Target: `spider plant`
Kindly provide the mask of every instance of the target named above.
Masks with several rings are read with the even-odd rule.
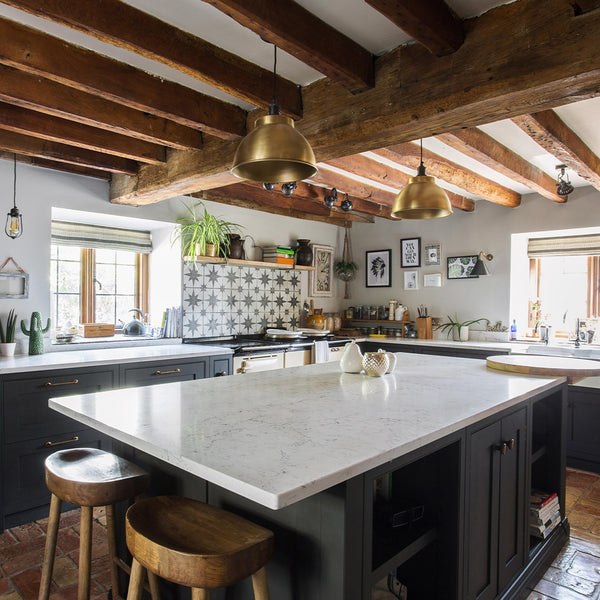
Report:
[[[337,276],[342,280],[346,281],[352,279],[358,269],[358,265],[353,261],[347,262],[343,260],[339,260],[334,265],[334,269]]]
[[[11,309],[9,313],[7,318],[6,331],[4,330],[1,319],[0,322],[0,343],[13,343],[15,335],[15,327],[17,319],[17,315],[15,314],[14,309]]]
[[[489,323],[489,320],[485,318],[474,319],[460,322],[456,312],[454,316],[455,317],[447,316],[448,321],[437,326],[436,329],[446,332],[449,339],[451,334],[455,334],[455,338],[459,341],[463,341],[461,337],[461,332],[463,328],[467,328],[471,325],[484,321]]]

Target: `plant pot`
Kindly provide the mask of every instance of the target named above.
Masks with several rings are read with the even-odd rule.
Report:
[[[460,337],[457,329],[453,329],[453,340],[455,341],[459,341],[464,342],[468,341],[469,333],[469,327],[467,326],[463,326],[460,331]]]
[[[204,255],[206,256],[215,257],[217,256],[217,252],[216,247],[214,244],[208,244],[207,242],[205,249]]]
[[[16,342],[11,342],[7,343],[0,343],[0,354],[1,356],[10,357],[14,356],[16,344]]]
[[[296,251],[296,265],[305,266],[312,266],[313,258],[313,252],[309,245],[310,240],[306,239],[298,239],[297,241],[299,245]]]

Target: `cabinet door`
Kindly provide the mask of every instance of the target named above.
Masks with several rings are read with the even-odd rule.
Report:
[[[569,393],[567,452],[569,459],[574,458],[591,463],[588,468],[592,467],[596,464],[596,472],[600,466],[600,429],[597,425],[600,421],[600,392],[596,390],[577,390],[571,386]],[[581,467],[580,463],[572,465]]]
[[[191,361],[165,360],[159,362],[145,363],[141,366],[138,364],[134,366],[125,365],[121,365],[120,370],[120,381],[121,387],[134,387],[181,381],[200,379],[207,377],[208,371],[208,358],[202,358]]]
[[[210,372],[212,377],[231,375],[232,371],[232,356],[219,356],[217,357],[210,357]]]

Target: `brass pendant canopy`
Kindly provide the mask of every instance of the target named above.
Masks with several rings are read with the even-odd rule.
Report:
[[[239,178],[257,182],[284,183],[302,180],[310,177],[317,172],[316,160],[313,151],[306,139],[295,129],[293,119],[279,114],[269,114],[257,119],[254,129],[240,142],[235,155],[232,169],[232,173]]]

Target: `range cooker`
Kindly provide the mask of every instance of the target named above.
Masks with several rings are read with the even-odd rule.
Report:
[[[324,336],[303,336],[289,339],[273,338],[261,335],[209,337],[201,338],[184,338],[183,343],[210,345],[230,348],[233,352],[233,374],[240,374],[284,368],[285,364],[285,354],[293,352],[299,353],[311,349],[316,341],[327,341],[329,348],[329,357],[334,356],[337,360],[337,355],[341,353],[342,347],[348,342],[349,338],[336,336],[332,334]]]

